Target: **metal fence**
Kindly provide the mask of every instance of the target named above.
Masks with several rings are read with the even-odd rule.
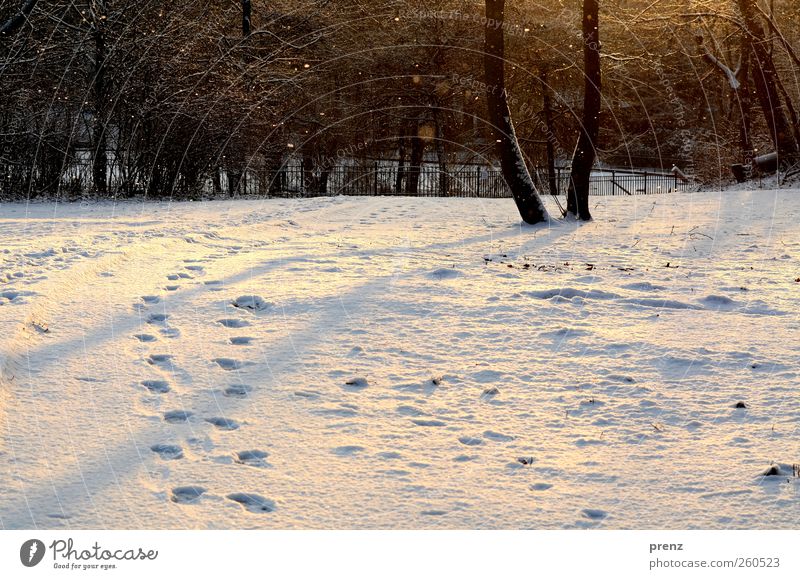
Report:
[[[442,171],[437,165],[427,164],[420,166],[417,172],[407,167],[400,169],[396,160],[391,167],[388,162],[376,161],[355,165],[337,166],[324,170],[308,170],[301,164],[286,166],[273,176],[271,190],[273,195],[297,196],[356,195],[362,196],[391,195],[503,198],[511,196],[499,169],[483,165],[465,165]],[[670,173],[614,170],[597,170],[590,177],[590,195],[608,196],[613,195],[640,195],[666,193],[689,190],[689,183]],[[556,173],[556,187],[560,195],[566,195],[570,178],[569,170],[560,167]],[[543,192],[549,192],[547,173],[544,169],[536,168],[531,172],[535,182]]]
[[[249,167],[241,173],[237,188],[233,192],[228,172],[221,167],[216,179],[207,175],[200,186],[204,194],[225,196],[246,195],[301,197],[344,195],[373,196],[404,196],[506,198],[511,196],[499,169],[485,164],[453,164],[442,170],[437,163],[426,162],[414,169],[406,165],[401,168],[397,160],[378,159],[347,162],[325,169],[309,169],[298,160],[291,160],[277,170],[264,167]],[[26,181],[32,178],[34,191],[39,186],[75,197],[92,190],[92,171],[88,153],[54,167],[49,176],[35,175],[26,176],[18,167],[0,164],[0,194],[8,197],[21,190],[27,190]],[[639,195],[665,193],[687,190],[691,184],[670,173],[618,170],[595,170],[590,179],[590,195]],[[145,191],[144,176],[137,177],[121,163],[116,163],[114,154],[109,154],[108,191],[121,196],[140,194]],[[556,172],[556,187],[559,195],[566,195],[570,177],[568,169],[558,168]],[[549,193],[547,173],[544,168],[533,168],[531,174],[542,193]],[[172,188],[173,194],[181,188]]]

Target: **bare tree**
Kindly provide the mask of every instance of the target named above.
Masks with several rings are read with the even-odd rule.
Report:
[[[770,136],[780,156],[787,160],[795,160],[798,156],[799,150],[784,109],[779,91],[779,78],[763,25],[759,22],[757,5],[755,0],[738,0],[738,5],[746,32],[750,38],[750,48],[754,57],[755,66],[753,72],[756,96],[759,102],[769,130]]]
[[[567,214],[585,221],[591,220],[588,198],[591,172],[596,158],[596,146],[599,134],[601,101],[601,72],[599,26],[599,0],[583,0],[583,22],[584,86],[584,101],[582,119],[578,141],[573,156],[570,179],[567,196]]]
[[[503,176],[512,194],[523,221],[530,224],[540,223],[549,219],[543,204],[525,163],[514,129],[505,88],[505,41],[504,37],[505,7],[505,0],[486,0],[485,5],[487,23],[485,27],[484,60],[485,81],[487,86],[487,102],[490,121],[497,154],[500,159]]]

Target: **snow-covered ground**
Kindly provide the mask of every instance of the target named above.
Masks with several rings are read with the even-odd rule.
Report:
[[[560,221],[549,227],[521,227],[511,200],[372,198],[342,198],[165,204],[0,204],[0,425],[0,522],[4,528],[792,528],[800,526],[800,479],[792,477],[792,463],[800,463],[800,350],[797,342],[800,260],[800,190],[593,198],[595,222],[581,226]],[[762,476],[774,464],[777,476]]]

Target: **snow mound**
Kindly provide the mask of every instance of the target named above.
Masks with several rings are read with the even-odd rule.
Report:
[[[570,287],[565,287],[546,290],[533,290],[524,293],[530,297],[547,300],[558,297],[565,299],[571,299],[575,298],[605,300],[616,299],[620,297],[618,294],[594,289],[578,289]]]
[[[429,279],[441,281],[442,280],[446,280],[455,279],[463,276],[462,272],[454,268],[440,268],[435,270],[428,273],[427,276]]]

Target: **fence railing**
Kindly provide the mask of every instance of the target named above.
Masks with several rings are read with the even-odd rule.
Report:
[[[310,170],[300,164],[284,167],[273,177],[272,194],[292,196],[357,195],[369,196],[382,195],[436,196],[503,198],[511,196],[499,169],[481,165],[466,165],[443,171],[436,165],[426,164],[416,169],[388,166],[386,162],[375,161],[371,163]],[[590,195],[610,196],[615,195],[639,195],[665,193],[688,190],[689,183],[670,173],[663,173],[616,170],[601,170],[593,173],[590,179]],[[558,168],[555,177],[556,189],[560,195],[566,195],[570,179],[569,170]],[[542,192],[546,194],[550,192],[548,176],[544,169],[536,168],[531,174]]]
[[[203,193],[227,196],[244,194],[269,196],[300,197],[346,195],[369,196],[403,196],[507,198],[511,196],[499,168],[476,164],[452,165],[443,171],[437,164],[426,162],[415,169],[405,164],[402,168],[396,160],[371,160],[337,165],[333,167],[309,169],[299,162],[286,164],[277,170],[251,167],[239,173],[235,186],[228,172],[220,168],[216,179],[207,175],[202,186]],[[590,178],[590,195],[644,195],[687,190],[690,185],[674,174],[623,170],[596,170]],[[92,173],[89,158],[80,158],[52,173],[46,181],[49,188],[73,196],[92,190]],[[146,190],[146,186],[138,181],[134,175],[111,161],[108,173],[108,191],[122,196],[140,194]],[[0,166],[0,194],[11,197],[25,181],[25,174],[16,174],[18,167]],[[566,195],[570,177],[568,168],[557,168],[554,184],[559,195]],[[533,168],[532,175],[539,189],[545,194],[551,193],[545,168]]]

